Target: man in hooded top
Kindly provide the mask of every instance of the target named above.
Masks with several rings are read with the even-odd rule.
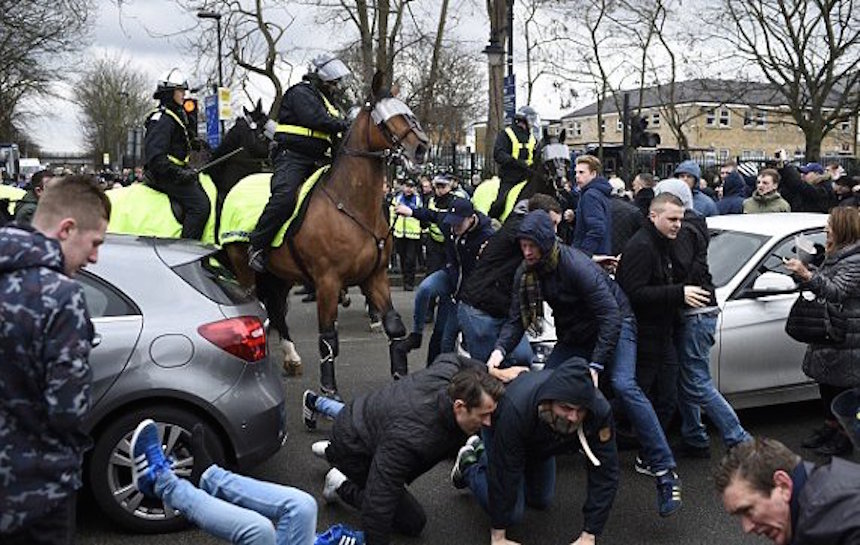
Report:
[[[490,514],[492,524],[490,534],[492,545],[517,544],[507,538],[507,529],[521,521],[526,506],[541,509],[548,508],[554,496],[556,475],[555,455],[582,451],[587,459],[587,491],[583,510],[583,529],[572,545],[593,544],[602,532],[609,515],[618,486],[619,466],[610,405],[594,385],[586,367],[587,361],[573,357],[569,362],[556,369],[525,373],[509,384],[492,417],[491,426],[483,428],[483,442],[474,437],[460,451],[452,475],[455,486],[462,488],[468,486],[481,506]]]

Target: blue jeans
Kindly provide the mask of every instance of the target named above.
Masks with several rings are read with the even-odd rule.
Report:
[[[693,447],[708,447],[709,437],[701,419],[701,410],[703,410],[720,432],[724,444],[728,447],[751,439],[751,435],[742,427],[734,410],[714,386],[710,373],[710,351],[715,341],[717,316],[716,312],[684,316],[676,340],[680,368],[679,411],[682,419],[681,432],[683,441]]]
[[[499,334],[506,320],[505,318],[496,318],[461,301],[458,305],[458,320],[466,347],[472,357],[481,361],[486,361],[493,350]],[[507,367],[513,365],[530,366],[534,357],[527,335],[524,334],[516,348],[506,356],[502,366]]]
[[[317,504],[312,496],[297,489],[238,475],[213,465],[204,472],[198,488],[188,481],[177,477],[172,471],[162,471],[156,480],[155,493],[169,506],[179,511],[190,521],[208,533],[235,544],[250,545],[312,545],[315,539],[317,516]]]
[[[444,299],[449,299],[453,291],[449,276],[445,270],[441,269],[436,271],[424,278],[418,287],[415,293],[414,303],[413,326],[412,332],[417,333],[421,333],[424,328],[430,300],[439,296],[440,300],[439,314],[442,314],[442,303]],[[437,322],[440,321],[437,315]]]
[[[344,407],[344,403],[321,395],[318,395],[315,402],[315,410],[327,417],[334,419]]]
[[[554,456],[540,460],[527,460],[513,513],[509,516],[511,521],[514,525],[522,520],[526,505],[539,509],[546,509],[551,504],[555,490],[556,465]],[[482,428],[482,439],[486,448],[477,462],[466,468],[463,474],[464,479],[479,504],[485,511],[489,512],[488,477],[488,466],[493,436],[492,428]]]
[[[562,341],[558,341],[545,362],[545,369],[554,369],[559,367],[566,361],[575,356],[584,359],[587,363],[591,362],[592,347],[577,345],[573,345]]]
[[[613,390],[620,400],[636,433],[641,446],[640,456],[655,471],[675,469],[676,464],[662,427],[653,407],[636,381],[637,343],[637,334],[635,318],[623,318],[618,342],[615,349],[610,379]]]

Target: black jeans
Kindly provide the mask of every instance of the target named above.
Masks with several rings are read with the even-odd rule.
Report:
[[[420,239],[400,238],[394,238],[395,248],[399,258],[404,287],[414,287],[415,283],[416,259],[420,243]]]
[[[77,493],[72,493],[58,504],[55,508],[38,519],[31,522],[25,527],[12,534],[0,535],[0,542],[4,545],[72,545],[74,541],[76,525],[76,505]]]
[[[251,246],[258,249],[268,249],[276,234],[292,213],[296,205],[298,191],[304,181],[315,171],[316,161],[306,156],[286,150],[278,153],[274,159],[274,165],[275,171],[271,179],[271,195],[260,217],[254,230],[249,237]]]
[[[167,195],[181,205],[184,211],[181,236],[183,238],[201,240],[206,224],[209,218],[211,206],[209,199],[199,182],[190,183],[166,182],[148,180],[147,185]]]

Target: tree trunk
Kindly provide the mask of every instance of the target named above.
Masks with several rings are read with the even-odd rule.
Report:
[[[823,132],[822,127],[818,124],[812,123],[805,131],[805,160],[808,162],[819,162],[821,155],[821,149],[823,138]]]

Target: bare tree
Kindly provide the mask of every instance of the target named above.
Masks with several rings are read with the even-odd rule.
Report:
[[[794,122],[804,133],[807,161],[820,158],[822,139],[842,122],[855,118],[860,110],[860,13],[856,0],[724,0],[721,6],[721,38],[744,61],[756,67],[763,78],[781,94],[789,108]]]
[[[72,99],[81,109],[80,120],[86,146],[99,165],[103,153],[108,153],[120,163],[126,146],[128,129],[139,126],[147,111],[152,108],[152,86],[145,73],[131,69],[127,60],[107,57],[95,61],[86,68],[82,76],[75,86]]]
[[[94,10],[92,0],[67,0],[60,2],[45,0],[0,0],[0,105],[0,141],[19,141],[24,133],[27,119],[37,114],[32,107],[28,108],[25,103],[34,104],[34,100],[51,94],[50,84],[68,59],[68,55],[88,46],[90,17]]]

